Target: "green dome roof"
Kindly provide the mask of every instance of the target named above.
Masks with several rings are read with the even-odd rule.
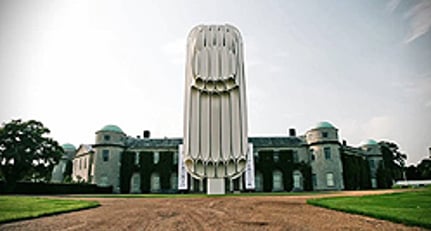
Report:
[[[361,142],[360,146],[372,145],[376,145],[378,144],[375,140],[371,139],[367,139],[369,140],[363,140],[365,141]]]
[[[315,129],[324,128],[335,128],[331,123],[324,121],[322,122],[317,123],[314,127]]]
[[[62,145],[63,150],[66,151],[70,151],[68,150],[72,151],[75,151],[76,149],[74,145],[69,143],[66,143]]]
[[[100,131],[108,131],[113,132],[124,133],[121,128],[115,125],[107,125],[103,127]]]

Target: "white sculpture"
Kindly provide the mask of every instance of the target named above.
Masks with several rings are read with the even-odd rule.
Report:
[[[208,190],[214,186],[210,181],[227,177],[235,178],[245,170],[248,145],[247,126],[247,115],[242,41],[239,31],[231,25],[199,25],[192,29],[188,37],[186,69],[184,139],[184,149],[183,153],[187,171],[195,178],[208,178]]]

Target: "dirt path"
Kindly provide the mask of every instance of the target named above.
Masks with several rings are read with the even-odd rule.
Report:
[[[103,206],[93,209],[31,220],[0,225],[0,230],[143,230],[194,230],[198,231],[205,230],[424,230],[419,228],[406,226],[376,219],[329,210],[308,205],[305,203],[306,199],[313,197],[349,195],[362,195],[376,193],[387,193],[392,191],[376,191],[342,192],[334,194],[303,196],[284,196],[199,198],[146,199],[142,198],[131,199],[113,198],[103,198],[97,199]]]

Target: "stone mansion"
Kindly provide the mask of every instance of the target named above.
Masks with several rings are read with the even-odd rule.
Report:
[[[246,172],[234,179],[225,179],[226,191],[255,191],[260,192],[334,190],[369,188],[377,188],[376,174],[382,158],[379,144],[373,140],[366,140],[358,147],[349,146],[345,141],[339,142],[338,129],[328,122],[320,122],[309,130],[303,135],[296,135],[295,129],[289,129],[289,134],[275,137],[249,137],[249,152]],[[96,132],[95,144],[82,144],[76,149],[72,144],[66,144],[62,146],[66,153],[53,169],[51,182],[62,182],[67,163],[72,162],[72,180],[79,182],[85,182],[105,186],[113,186],[113,193],[166,193],[189,192],[206,192],[206,180],[195,179],[185,172],[181,164],[182,160],[180,155],[182,144],[182,138],[150,138],[150,131],[144,131],[143,137],[129,137],[120,127],[113,125],[108,125]],[[362,183],[348,181],[359,178],[364,179]]]

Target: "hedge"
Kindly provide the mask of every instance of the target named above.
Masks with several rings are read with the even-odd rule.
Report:
[[[33,182],[17,182],[13,191],[6,193],[6,182],[0,180],[0,194],[101,194],[112,193],[112,186],[106,187],[102,187],[92,184],[65,184],[55,183]]]

